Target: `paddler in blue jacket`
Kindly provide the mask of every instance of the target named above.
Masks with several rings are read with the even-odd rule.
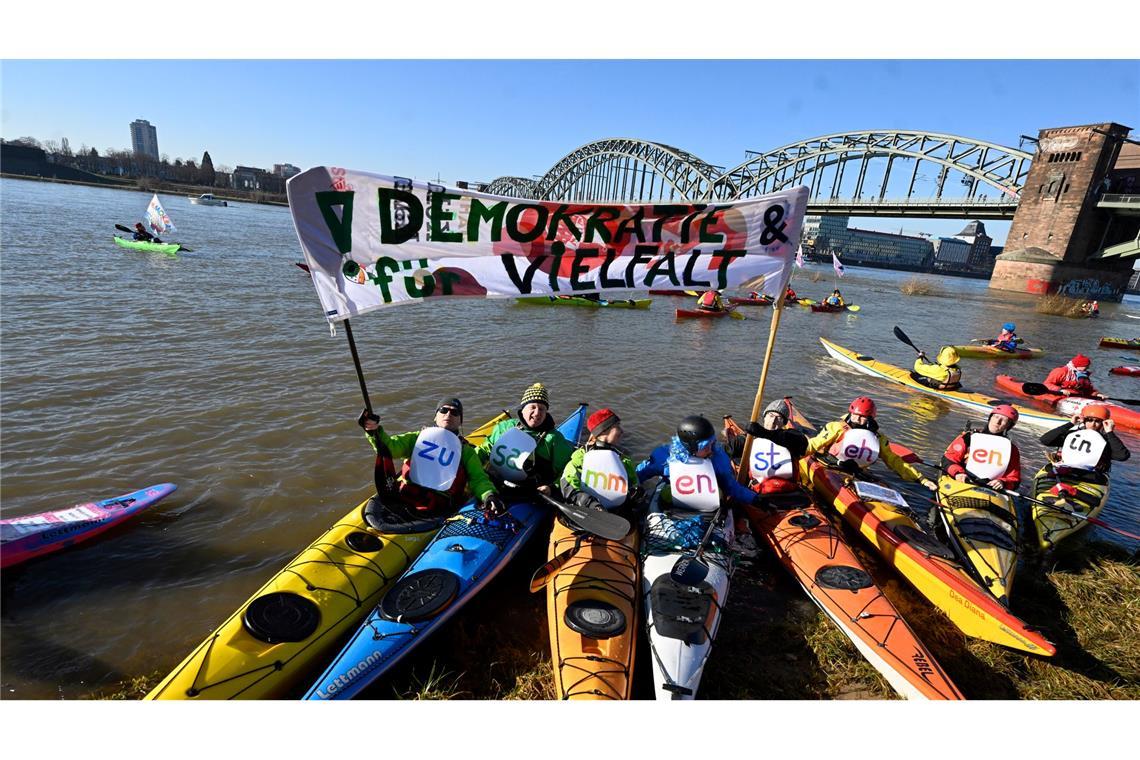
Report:
[[[484,470],[474,447],[460,435],[464,407],[457,397],[442,399],[437,406],[433,425],[419,430],[391,436],[382,427],[377,416],[366,409],[359,415],[358,422],[377,455],[375,469],[377,493],[365,508],[365,521],[377,528],[395,523],[449,516],[462,506],[469,490],[490,514],[506,509]],[[395,472],[394,457],[405,459],[399,474]]]
[[[714,509],[720,504],[712,504],[711,497],[723,495],[745,504],[758,501],[759,496],[737,481],[729,456],[717,441],[715,430],[706,417],[693,415],[682,420],[670,442],[656,448],[636,469],[638,480],[643,483],[653,477],[661,477],[670,482],[668,500],[684,508],[711,511],[704,506],[706,502]],[[713,484],[702,481],[701,469],[713,471],[717,488],[707,491]],[[674,476],[683,471],[685,479],[683,483]]]

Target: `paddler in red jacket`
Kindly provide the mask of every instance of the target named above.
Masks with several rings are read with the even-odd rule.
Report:
[[[861,396],[851,402],[848,414],[841,420],[829,422],[819,433],[808,441],[808,453],[825,452],[837,462],[841,470],[854,474],[866,469],[879,459],[903,479],[912,482],[918,482],[931,491],[937,490],[937,485],[892,451],[887,437],[881,433],[875,419],[876,406],[869,397]]]
[[[1095,389],[1091,381],[1091,358],[1078,353],[1075,357],[1066,364],[1051,371],[1044,381],[1044,385],[1052,391],[1068,396],[1088,397],[1102,399],[1106,397]]]
[[[377,454],[375,475],[377,494],[365,507],[365,519],[373,527],[419,519],[451,516],[464,503],[468,490],[478,499],[488,513],[501,513],[505,506],[483,468],[475,448],[460,435],[464,407],[458,398],[445,398],[437,406],[433,425],[420,430],[389,436],[379,423],[379,417],[364,410],[357,420]],[[392,458],[402,458],[406,461],[397,476]]]
[[[702,294],[698,299],[696,306],[698,310],[717,312],[726,310],[719,290],[709,290]]]
[[[1015,408],[1006,403],[992,408],[984,430],[974,430],[969,427],[948,446],[942,458],[941,465],[943,472],[961,482],[985,483],[990,489],[1015,491],[1021,483],[1020,456],[1018,448],[1008,437],[1008,431],[1016,424],[1019,414]]]

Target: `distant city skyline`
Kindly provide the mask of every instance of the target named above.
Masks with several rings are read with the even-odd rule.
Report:
[[[147,120],[160,131],[163,154],[196,161],[208,150],[216,165],[264,167],[288,163],[304,168],[322,163],[427,179],[487,181],[503,175],[538,176],[580,145],[607,137],[629,137],[665,143],[727,168],[742,162],[746,151],[763,151],[814,136],[859,129],[912,129],[940,132],[1016,147],[1022,135],[1034,136],[1040,128],[1114,121],[1140,128],[1140,64],[1136,61],[487,61],[184,61],[4,61],[2,135],[7,140],[28,136],[97,148],[129,149],[123,126],[136,118]],[[964,220],[852,218],[852,227],[948,237],[961,230]],[[133,92],[144,78],[177,84],[177,97],[106,99],[106,92]],[[1000,246],[1008,230],[1008,222],[987,222],[987,228]],[[412,90],[391,89],[392,83],[414,83]]]

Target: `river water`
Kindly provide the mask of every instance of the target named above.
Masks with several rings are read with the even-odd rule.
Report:
[[[373,455],[354,420],[363,404],[343,330],[331,337],[309,278],[292,264],[302,258],[287,208],[240,204],[222,208],[192,206],[185,197],[162,197],[179,231],[166,237],[195,249],[176,258],[119,249],[111,240],[116,222],[130,226],[142,217],[151,194],[7,179],[1,180],[2,436],[0,447],[3,517],[9,518],[109,497],[161,482],[177,483],[177,493],[108,536],[3,573],[2,684],[4,698],[75,698],[139,674],[168,671],[268,578],[370,492]],[[684,414],[748,416],[758,380],[771,312],[755,307],[747,320],[674,321],[673,309],[692,300],[657,296],[650,311],[518,307],[509,301],[468,299],[388,310],[359,318],[353,325],[373,404],[389,430],[410,430],[429,422],[439,397],[459,394],[465,404],[467,429],[515,402],[527,384],[541,379],[550,389],[553,413],[560,419],[579,401],[612,406],[622,417],[634,461],[665,439]],[[992,377],[1002,371],[1037,380],[1079,350],[1094,357],[1094,380],[1107,395],[1140,397],[1140,380],[1106,374],[1109,367],[1140,361],[1140,354],[1097,348],[1098,337],[1140,335],[1140,299],[1103,305],[1099,322],[1036,314],[1033,297],[988,290],[984,281],[934,276],[938,294],[905,297],[899,289],[910,273],[850,268],[840,283],[846,299],[863,307],[858,314],[817,314],[791,307],[783,315],[766,398],[790,393],[816,422],[837,418],[856,394],[875,398],[884,432],[935,462],[969,417],[966,409],[840,368],[821,348],[818,335],[896,364],[913,362],[913,351],[891,335],[896,323],[924,349],[995,335],[1001,322],[1013,320],[1030,343],[1050,349],[1044,358],[1028,362],[963,361],[968,386],[994,394]],[[1101,519],[1135,532],[1140,521],[1140,437],[1122,434],[1135,458],[1113,468],[1113,494]],[[821,299],[835,280],[829,267],[811,266],[792,283],[803,296]],[[1044,461],[1032,427],[1014,430],[1027,479]],[[1119,543],[1121,538],[1094,527],[1089,537]]]

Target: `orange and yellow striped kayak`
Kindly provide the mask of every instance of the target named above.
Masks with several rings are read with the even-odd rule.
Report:
[[[890,503],[857,495],[852,477],[829,467],[810,455],[799,462],[801,482],[810,485],[821,500],[832,505],[848,524],[860,532],[893,567],[933,604],[947,614],[951,621],[967,635],[1038,655],[1050,656],[1056,653],[1056,647],[1037,631],[1016,617],[993,596],[978,585],[955,559],[952,551],[922,531],[908,515]]]

